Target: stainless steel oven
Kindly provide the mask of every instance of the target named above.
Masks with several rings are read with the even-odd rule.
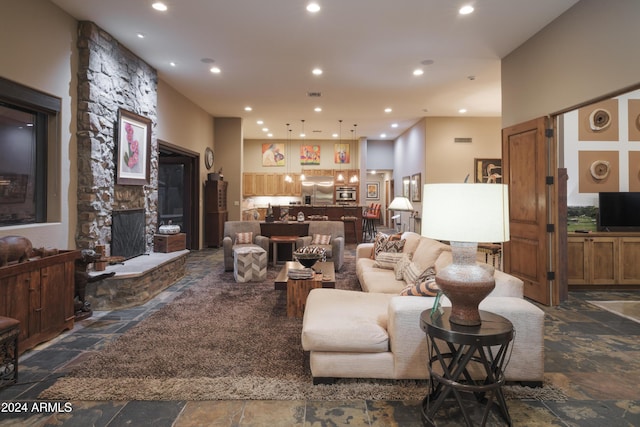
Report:
[[[356,202],[356,187],[346,186],[342,186],[340,187],[336,187],[336,203],[343,202]]]

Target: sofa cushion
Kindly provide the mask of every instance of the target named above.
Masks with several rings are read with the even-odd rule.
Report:
[[[421,235],[414,232],[407,231],[401,234],[401,239],[405,241],[405,244],[403,252],[413,254],[415,251],[421,239]]]
[[[412,261],[418,265],[418,266],[423,271],[430,267],[434,266],[441,253],[447,251],[451,251],[451,247],[436,240],[422,237],[419,242],[413,254]]]
[[[388,270],[376,268],[372,268],[363,272],[361,284],[363,291],[368,292],[391,294],[398,294],[407,284],[402,280],[396,280],[394,272],[392,270]]]
[[[253,232],[239,232],[235,234],[235,244],[249,244],[253,243]]]
[[[302,346],[305,351],[328,351],[373,353],[389,351],[389,337],[387,331],[387,309],[389,302],[393,295],[387,294],[366,293],[346,290],[323,288],[318,288],[311,291],[307,299],[303,320],[302,333]]]
[[[380,252],[376,258],[375,262],[374,267],[379,268],[393,270],[395,266],[403,258],[404,254],[401,252],[396,253],[392,252]]]

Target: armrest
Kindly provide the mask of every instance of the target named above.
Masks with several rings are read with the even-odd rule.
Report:
[[[303,237],[299,237],[296,242],[296,248],[300,248],[305,246],[309,246],[310,245],[312,240],[312,236],[301,236]]]
[[[264,249],[268,254],[269,250],[269,238],[265,236],[260,235],[256,235],[254,239],[254,243],[258,245]]]
[[[360,258],[370,258],[372,253],[374,244],[372,243],[360,243],[356,248],[356,261]]]

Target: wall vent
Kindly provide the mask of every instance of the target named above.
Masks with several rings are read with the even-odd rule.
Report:
[[[472,143],[472,138],[470,137],[455,137],[454,140],[455,143]]]
[[[321,92],[309,92],[307,93],[308,97],[321,97]]]

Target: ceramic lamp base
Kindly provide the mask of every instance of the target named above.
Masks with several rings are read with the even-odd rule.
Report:
[[[495,280],[486,269],[479,266],[476,261],[477,243],[457,242],[451,242],[453,263],[436,274],[436,282],[442,291],[452,303],[450,321],[453,323],[466,326],[476,326],[482,324],[478,308],[479,304],[495,287]]]

